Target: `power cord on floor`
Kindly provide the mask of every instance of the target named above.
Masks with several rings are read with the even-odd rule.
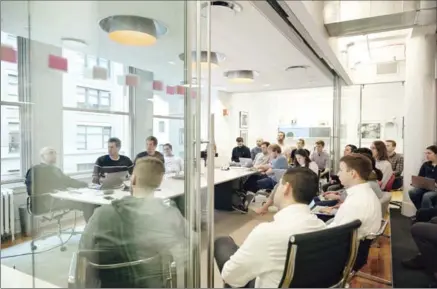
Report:
[[[32,252],[19,254],[15,255],[3,256],[0,257],[1,260],[6,259],[14,258],[19,257],[26,256],[34,254],[39,254],[48,252],[61,247],[68,243],[74,234],[75,231],[74,230],[76,227],[76,222],[77,216],[75,213],[74,224],[74,225],[69,237],[67,239],[64,243],[64,241],[60,244],[48,249],[36,252]]]

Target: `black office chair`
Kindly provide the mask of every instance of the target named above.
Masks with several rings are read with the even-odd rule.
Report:
[[[82,250],[74,254],[70,265],[70,269],[68,281],[68,288],[73,288],[77,289],[86,288],[139,288],[176,288],[176,266],[171,257],[159,254],[151,257],[147,257],[133,261],[116,263],[108,263],[108,258],[114,257],[114,252],[106,251],[86,250]]]
[[[319,231],[292,236],[289,242],[284,273],[278,288],[326,288],[331,287],[344,288],[346,285],[355,261],[358,247],[357,230],[362,223],[358,220],[343,225]]]

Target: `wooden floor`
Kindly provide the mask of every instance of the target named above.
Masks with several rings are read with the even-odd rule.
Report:
[[[392,281],[391,247],[390,238],[390,222],[386,229],[385,235],[389,237],[380,237],[378,243],[379,246],[376,245],[371,248],[367,265],[363,268],[362,272],[367,273],[373,276]],[[351,280],[350,287],[353,288],[391,288],[392,286],[385,285],[369,280],[359,277],[355,277]],[[10,240],[4,243],[3,242],[1,247],[5,248],[31,240],[31,237],[23,237],[25,238],[18,237],[13,244]],[[399,199],[399,194],[402,195],[402,193],[395,193],[392,198],[395,200]]]

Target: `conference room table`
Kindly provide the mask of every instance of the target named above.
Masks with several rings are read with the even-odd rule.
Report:
[[[110,195],[105,195],[105,190],[99,190],[91,188],[86,188],[74,189],[72,188],[67,190],[58,192],[51,194],[53,198],[83,203],[98,205],[102,205],[109,204],[113,201],[130,195],[130,192],[119,189],[115,189]],[[155,191],[154,196],[158,198],[167,199],[173,199],[184,195],[184,180],[171,177],[166,175],[160,187]],[[247,177],[257,172],[248,168],[232,167],[228,170],[224,170],[216,168],[214,174],[214,185],[216,185]],[[206,172],[201,174],[201,189],[203,190],[207,188]]]
[[[50,283],[34,277],[28,274],[22,272],[10,267],[8,267],[2,264],[1,267],[1,288],[60,288]]]

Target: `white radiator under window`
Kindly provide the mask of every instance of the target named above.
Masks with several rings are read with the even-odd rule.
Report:
[[[1,202],[0,206],[1,214],[0,213],[1,219],[1,237],[7,237],[11,236],[14,242],[15,236],[15,226],[14,205],[13,190],[1,188]]]

